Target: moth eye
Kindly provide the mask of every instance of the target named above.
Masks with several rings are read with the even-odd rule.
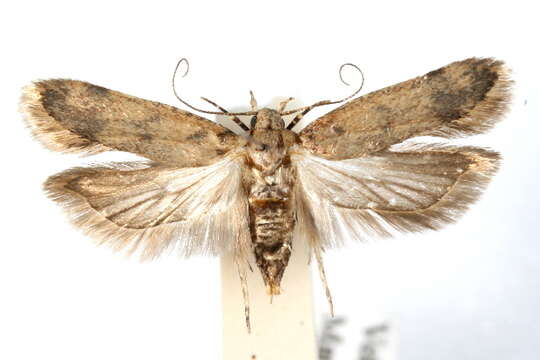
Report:
[[[262,143],[261,144],[257,144],[255,147],[255,150],[258,151],[265,151],[267,149],[267,145]]]
[[[250,127],[252,130],[255,126],[256,122],[256,116],[254,116],[251,118]]]

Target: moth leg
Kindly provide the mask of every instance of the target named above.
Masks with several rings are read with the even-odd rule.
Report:
[[[249,334],[250,332],[251,334],[250,314],[249,295],[247,281],[247,276],[245,268],[240,262],[239,256],[239,252],[235,251],[234,261],[235,261],[237,268],[241,284],[242,292],[244,303],[244,307],[246,326]]]
[[[312,261],[313,251],[311,247],[310,247],[308,251],[308,260],[307,265],[310,266]]]
[[[329,306],[331,316],[334,317],[334,310],[332,297],[327,281],[321,254],[320,248],[315,246],[314,248],[313,246],[315,256],[317,261],[319,273],[320,278],[322,283],[325,288],[325,292]]]
[[[239,117],[235,115],[234,116],[230,115],[232,116],[232,120],[241,128],[245,131],[249,131],[249,127],[242,122],[239,118]],[[229,111],[228,111],[214,102],[205,97],[201,97],[201,99],[209,103],[220,110],[221,111],[225,113],[229,113]]]

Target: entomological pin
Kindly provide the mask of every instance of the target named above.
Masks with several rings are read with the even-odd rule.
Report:
[[[49,196],[63,206],[74,223],[101,244],[149,259],[174,251],[185,257],[196,254],[218,255],[229,251],[235,255],[246,303],[246,319],[249,329],[249,310],[245,277],[249,257],[253,255],[269,295],[280,294],[280,283],[296,242],[307,242],[317,262],[330,304],[331,299],[324,275],[321,252],[340,245],[347,239],[361,239],[372,235],[389,236],[393,229],[403,232],[437,229],[456,220],[480,194],[498,167],[499,156],[496,152],[472,146],[420,145],[404,141],[420,136],[452,138],[482,133],[490,129],[503,115],[509,102],[511,82],[503,62],[487,58],[472,58],[456,62],[416,78],[350,100],[359,90],[343,100],[318,102],[310,106],[288,110],[286,100],[277,109],[259,108],[252,94],[251,111],[236,113],[230,112],[210,101],[220,111],[205,111],[191,106],[176,94],[179,100],[190,108],[205,113],[231,116],[245,133],[243,137],[222,126],[190,112],[79,81],[59,79],[38,81],[23,89],[22,106],[26,121],[35,137],[49,149],[67,153],[96,153],[112,150],[128,151],[146,158],[148,162],[111,164],[70,169],[49,178],[43,186]],[[339,102],[345,103],[319,118],[299,132],[293,131],[299,120],[313,108]],[[283,116],[296,114],[291,123],[285,124]],[[251,116],[249,128],[238,116]]]

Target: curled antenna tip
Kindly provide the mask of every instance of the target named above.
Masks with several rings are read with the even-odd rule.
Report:
[[[189,61],[185,58],[181,58],[177,63],[173,73],[172,80],[172,89],[175,96],[179,101],[188,107],[196,111],[208,114],[225,115],[233,116],[238,115],[253,115],[257,113],[255,111],[243,112],[239,112],[231,113],[224,110],[224,108],[221,112],[203,110],[191,105],[179,96],[176,90],[176,76],[179,68],[182,63],[186,63],[186,69],[182,77],[184,77],[188,74],[189,70]],[[203,97],[202,99],[219,108],[221,108],[211,101]]]
[[[346,66],[350,66],[354,68],[359,71],[362,77],[362,83],[363,85],[364,77],[362,70],[356,65],[351,63],[345,63],[341,65],[339,69],[339,75],[341,82],[348,86],[350,86],[350,84],[346,81],[344,79],[342,75],[343,71],[343,70]]]
[[[188,74],[189,70],[190,67],[189,62],[186,58],[181,58],[177,63],[176,68],[175,66],[174,76],[176,76],[176,74],[181,64],[184,63],[186,64],[186,69],[182,77],[184,77]]]
[[[339,69],[339,78],[345,85],[350,86],[350,84],[344,80],[342,74],[343,70],[346,66],[350,66],[354,68],[360,72],[362,79],[359,87],[350,95],[344,98],[337,100],[325,100],[317,102],[309,106],[304,107],[291,110],[281,113],[282,116],[287,115],[294,113],[298,113],[295,117],[289,124],[286,129],[290,130],[299,122],[301,118],[314,108],[320,106],[335,104],[347,101],[355,96],[360,92],[363,87],[364,83],[364,75],[360,68],[356,65],[351,63],[346,63],[341,65]]]

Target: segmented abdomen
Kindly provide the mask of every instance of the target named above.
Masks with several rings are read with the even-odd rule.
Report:
[[[264,280],[270,294],[279,294],[279,287],[283,273],[289,261],[291,250],[292,235],[295,222],[294,219],[294,213],[291,204],[291,199],[287,198],[280,199],[263,197],[259,198],[251,196],[249,200],[250,206],[250,227],[253,246],[256,262],[262,273]]]

